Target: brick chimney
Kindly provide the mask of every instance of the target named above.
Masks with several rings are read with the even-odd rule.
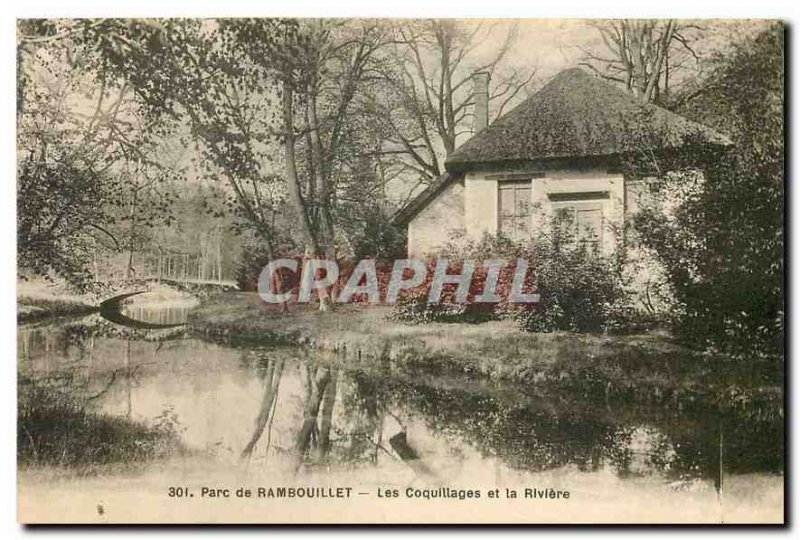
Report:
[[[490,74],[487,72],[476,72],[472,75],[473,87],[473,94],[474,108],[473,133],[477,133],[488,126],[488,116],[489,84]]]

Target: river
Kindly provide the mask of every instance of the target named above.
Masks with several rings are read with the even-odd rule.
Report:
[[[189,337],[181,326],[155,330],[129,329],[95,316],[18,327],[19,392],[26,400],[67,400],[80,427],[87,413],[114,427],[109,439],[50,434],[47,422],[22,418],[17,443],[27,451],[19,472],[20,516],[24,521],[129,522],[484,522],[780,522],[783,518],[783,419],[781,411],[717,411],[697,404],[681,407],[585,402],[578,398],[504,384],[458,378],[417,377],[410,380],[332,368],[323,355],[299,348],[228,348]],[[178,325],[185,320],[187,307],[128,307],[124,313],[135,320]],[[303,497],[268,497],[269,487],[310,489]],[[124,429],[129,423],[150,434],[146,446]],[[170,442],[159,447],[153,432]]]

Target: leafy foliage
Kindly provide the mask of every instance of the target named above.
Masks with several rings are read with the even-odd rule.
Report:
[[[68,162],[69,157],[61,155],[49,163],[30,157],[22,162],[18,172],[17,229],[18,247],[18,264],[22,271],[46,276],[52,272],[77,285],[85,285],[89,278],[86,269],[97,246],[93,238],[83,234],[93,227],[105,223],[108,219],[107,211],[97,200],[110,196],[106,179],[93,176],[76,164]]]
[[[58,276],[79,287],[86,287],[90,280],[88,266],[99,256],[135,248],[152,230],[170,219],[170,199],[160,192],[160,184],[175,178],[176,169],[167,171],[159,159],[168,154],[162,140],[143,123],[141,111],[132,100],[127,87],[109,71],[96,50],[85,43],[80,37],[98,23],[89,21],[71,22],[57,21],[21,21],[20,27],[21,40],[17,50],[19,82],[17,117],[18,175],[18,250],[20,271],[51,277]]]
[[[476,267],[466,303],[454,302],[455,286],[445,286],[442,303],[426,302],[435,263],[429,262],[426,282],[401,296],[393,312],[395,319],[411,322],[480,322],[493,319],[514,318],[523,330],[531,332],[569,331],[574,332],[608,332],[628,330],[638,321],[638,316],[630,306],[620,261],[615,257],[606,256],[596,248],[579,240],[573,227],[561,226],[570,216],[557,215],[548,229],[529,242],[519,243],[501,235],[494,236],[486,235],[480,241],[449,245],[441,255],[451,261],[453,274],[462,260],[471,259],[478,265],[487,260],[504,260],[509,262],[499,274],[496,291],[501,301],[494,303],[477,302],[476,298],[483,291],[487,276],[485,268]],[[523,292],[536,292],[541,296],[537,304],[513,304],[508,301],[518,259],[528,261],[528,272],[524,281]]]
[[[237,285],[241,291],[257,291],[259,277],[264,267],[271,261],[272,255],[265,250],[263,243],[254,238],[246,240],[233,275]],[[283,237],[278,247],[278,254],[286,256],[296,251],[297,247],[289,237]],[[285,272],[281,272],[282,284],[285,291],[294,287],[295,283],[290,284]]]
[[[746,361],[762,358],[781,358],[783,353],[783,213],[784,203],[783,26],[777,24],[755,38],[738,43],[729,55],[716,58],[714,71],[699,91],[683,100],[681,113],[731,135],[735,145],[722,156],[699,147],[692,155],[676,159],[660,158],[655,165],[657,170],[673,172],[659,175],[652,188],[661,193],[679,193],[675,207],[666,212],[662,205],[653,204],[641,214],[636,223],[639,234],[664,266],[675,297],[673,313],[676,333],[690,344],[709,350],[721,350]]]
[[[571,226],[572,217],[563,213],[553,216],[551,226],[538,236],[530,247],[530,258],[534,261],[536,290],[540,295],[540,302],[531,306],[525,306],[514,314],[521,328],[527,331],[540,332],[564,331],[588,333],[603,333],[627,330],[634,323],[635,314],[630,305],[623,273],[623,261],[616,256],[604,254],[598,246],[580,239],[575,228]]]

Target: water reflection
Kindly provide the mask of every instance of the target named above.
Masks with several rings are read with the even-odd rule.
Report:
[[[152,425],[167,422],[186,446],[225,466],[275,470],[291,474],[316,472],[362,474],[380,470],[408,481],[445,482],[454,478],[489,477],[521,471],[544,471],[571,468],[579,473],[606,471],[621,479],[652,477],[678,488],[700,481],[718,488],[725,473],[782,473],[782,420],[779,414],[743,417],[741,412],[721,411],[698,404],[682,408],[588,403],[569,396],[535,395],[510,387],[441,379],[436,381],[394,379],[334,368],[326,354],[314,355],[300,349],[256,350],[230,349],[187,338],[182,331],[121,329],[96,316],[55,326],[22,327],[19,331],[20,393],[26,392],[25,381],[63,380],[61,384],[92,410]],[[134,318],[154,321],[179,320],[180,312],[136,310]]]
[[[156,307],[134,304],[132,305],[123,306],[122,313],[134,320],[159,325],[180,325],[186,323],[189,308],[184,306],[178,306]]]
[[[138,291],[119,295],[100,303],[100,315],[109,322],[132,329],[143,330],[157,330],[175,327],[185,324],[188,311],[188,307],[156,306],[131,303],[131,297],[137,297],[133,300],[139,299],[139,295],[146,294],[146,291]]]

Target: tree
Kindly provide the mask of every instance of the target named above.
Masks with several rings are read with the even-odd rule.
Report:
[[[85,47],[79,38],[81,33],[96,24],[88,21],[22,21],[19,28],[18,57],[19,88],[18,97],[18,246],[20,267],[45,276],[58,275],[79,288],[89,284],[89,267],[99,252],[119,252],[124,244],[115,225],[126,207],[125,196],[133,184],[148,175],[152,184],[165,180],[164,170],[155,155],[161,141],[150,137],[127,86],[113,76],[92,47]],[[147,216],[135,215],[144,225],[154,225],[168,214],[168,203],[148,206]]]
[[[716,56],[709,75],[680,112],[691,118],[727,133],[735,144],[724,156],[701,153],[689,157],[689,163],[659,163],[660,171],[674,171],[660,176],[656,189],[681,191],[682,196],[676,208],[667,214],[657,207],[646,210],[637,221],[637,229],[664,266],[676,300],[674,312],[678,335],[696,346],[726,352],[743,361],[782,359],[784,306],[783,291],[784,121],[784,45],[782,25],[776,24],[754,38],[737,42],[729,54]],[[705,180],[700,181],[695,172],[700,167]]]
[[[375,53],[383,44],[383,35],[380,28],[372,23],[355,23],[349,25],[341,22],[316,20],[304,23],[294,37],[293,57],[284,59],[282,74],[282,104],[286,175],[291,199],[302,221],[308,252],[330,258],[335,257],[335,235],[332,206],[337,182],[336,177],[349,165],[342,153],[351,138],[358,136],[349,129],[350,115]],[[303,134],[303,144],[297,145],[304,155],[303,166],[298,166],[296,149],[297,139],[295,131],[298,127]],[[303,123],[297,126],[295,105],[299,105],[303,113]]]
[[[262,80],[247,64],[232,20],[227,23],[182,19],[163,20],[107,20],[83,33],[84,41],[98,50],[101,56],[129,85],[153,124],[165,132],[188,132],[185,143],[192,139],[197,143],[200,164],[206,175],[223,179],[230,190],[232,203],[263,240],[268,250],[272,250],[271,212],[278,195],[275,191],[277,177],[272,166],[274,148],[270,147],[269,140],[274,133],[275,116],[271,108],[275,96],[271,82]]]
[[[361,151],[355,149],[363,139],[364,132],[358,128],[360,123],[355,117],[359,96],[368,77],[376,51],[382,47],[384,34],[380,25],[371,22],[311,21],[283,21],[284,29],[280,48],[265,48],[258,36],[262,34],[262,21],[249,21],[242,28],[249,58],[265,75],[279,81],[282,123],[279,138],[283,146],[284,174],[289,198],[299,222],[307,256],[323,256],[332,260],[337,254],[337,224],[335,220],[341,187],[352,179],[354,164],[359,161]],[[320,306],[322,310],[329,308],[330,300],[326,291],[320,291]]]
[[[516,28],[509,30],[500,44],[485,61],[477,61],[476,49],[498,31],[494,26],[481,23],[470,25],[450,20],[403,21],[394,26],[392,44],[380,67],[382,85],[373,102],[377,124],[384,136],[383,155],[402,158],[390,160],[393,167],[427,182],[443,174],[443,161],[471,131],[471,119],[475,102],[472,81],[473,72],[485,72],[490,75],[491,85],[489,99],[495,117],[502,115],[523,93],[535,75],[535,70],[510,69],[505,66],[505,60],[515,41]]]
[[[602,78],[620,83],[630,92],[648,102],[661,103],[667,98],[674,83],[675,75],[689,60],[700,60],[692,44],[696,38],[694,32],[701,29],[695,25],[683,23],[673,20],[623,20],[599,21],[592,24],[600,36],[605,47],[602,53],[595,52],[585,49],[583,65],[591,69]]]
[[[291,203],[306,255],[336,257],[337,227],[334,220],[338,186],[347,181],[351,165],[355,160],[353,139],[361,135],[350,118],[374,55],[382,45],[381,26],[368,22],[274,19],[225,19],[217,21],[164,20],[160,21],[111,21],[108,27],[94,29],[97,36],[91,37],[120,75],[124,74],[144,106],[156,117],[172,119],[176,124],[186,117],[191,133],[201,145],[203,158],[229,184],[237,210],[261,237],[269,258],[276,258],[275,213],[285,198]],[[320,306],[328,306],[326,297]]]

